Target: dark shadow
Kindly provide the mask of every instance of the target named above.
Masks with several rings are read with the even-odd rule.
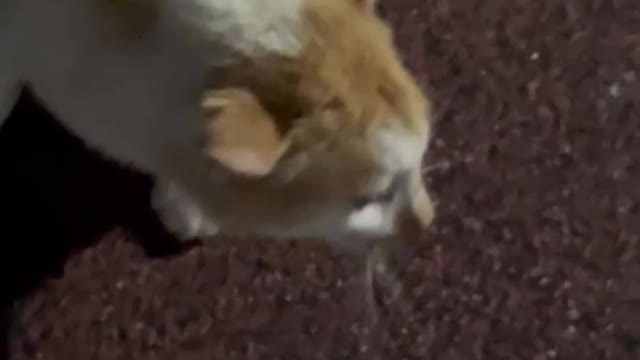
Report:
[[[71,135],[28,94],[24,93],[9,119],[0,130],[0,253],[1,259],[2,301],[0,309],[0,347],[6,349],[11,316],[11,304],[31,292],[48,277],[61,275],[67,258],[73,253],[94,244],[108,231],[116,227],[124,227],[144,249],[149,256],[160,257],[175,255],[187,249],[165,232],[149,207],[150,178],[124,169],[86,149],[81,141]]]

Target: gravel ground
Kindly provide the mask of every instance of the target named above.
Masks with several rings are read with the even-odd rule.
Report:
[[[163,233],[147,207],[149,187],[147,178],[123,170],[87,152],[26,96],[0,135],[0,166],[3,174],[0,198],[3,279],[13,299],[3,309],[5,347],[13,359],[178,359],[271,360],[361,359],[613,360],[640,359],[640,8],[638,0],[391,0],[381,3],[385,15],[394,24],[402,51],[436,103],[435,138],[424,171],[440,212],[431,232],[420,235],[425,248],[400,272],[404,290],[399,299],[381,302],[376,324],[362,307],[361,264],[318,245],[256,241],[239,243],[222,239],[202,247],[180,249]]]

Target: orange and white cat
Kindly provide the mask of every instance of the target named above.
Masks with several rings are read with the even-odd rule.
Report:
[[[166,225],[181,238],[210,235],[218,232],[279,237],[304,237],[343,241],[347,236],[385,236],[407,221],[425,227],[433,220],[433,209],[421,178],[421,162],[429,141],[429,103],[398,58],[389,30],[375,13],[373,0],[3,0],[0,4],[0,122],[5,120],[22,88],[27,88],[73,133],[83,139],[87,145],[109,157],[155,176],[153,205]]]

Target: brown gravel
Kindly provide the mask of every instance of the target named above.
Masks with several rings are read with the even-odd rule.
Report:
[[[218,242],[169,257],[145,256],[175,253],[176,247],[159,229],[147,207],[148,179],[119,169],[85,151],[25,96],[7,127],[0,134],[0,164],[3,174],[0,198],[3,280],[18,305],[0,313],[2,319],[14,314],[10,351],[14,359],[72,360],[77,359],[261,359],[435,359],[539,360],[640,359],[640,54],[640,3],[636,0],[412,0],[390,0],[382,4],[385,15],[392,20],[408,63],[424,81],[437,106],[435,138],[424,172],[440,205],[435,228],[423,238],[434,243],[402,270],[405,291],[399,301],[380,305],[380,323],[369,334],[358,277],[359,265],[320,246],[263,242]]]

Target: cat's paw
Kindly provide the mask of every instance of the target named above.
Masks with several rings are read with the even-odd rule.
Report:
[[[151,200],[153,209],[167,230],[180,239],[185,241],[192,240],[196,238],[209,237],[215,235],[218,231],[218,226],[204,215],[197,204],[185,193],[175,185],[169,184],[157,183],[154,187]]]

